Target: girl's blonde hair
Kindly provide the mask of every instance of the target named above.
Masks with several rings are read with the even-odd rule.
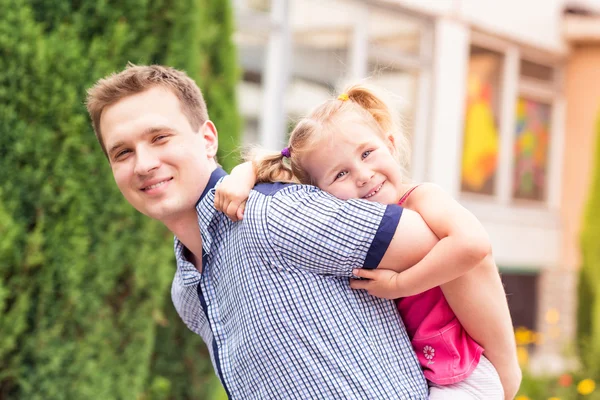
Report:
[[[254,148],[245,158],[253,162],[257,175],[257,182],[287,182],[309,184],[314,184],[302,166],[302,158],[317,146],[324,139],[335,130],[335,126],[342,118],[350,116],[357,116],[385,140],[392,137],[395,149],[395,155],[405,176],[410,160],[410,146],[408,138],[402,134],[399,123],[393,116],[388,105],[381,95],[376,94],[376,89],[363,84],[354,84],[346,89],[344,93],[333,99],[328,100],[313,110],[310,114],[299,121],[291,133],[286,149],[280,153],[262,151]]]

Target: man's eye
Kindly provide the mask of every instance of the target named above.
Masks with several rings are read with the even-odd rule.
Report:
[[[123,157],[125,155],[131,151],[128,150],[123,150],[119,151],[115,156],[115,159],[119,159]]]
[[[153,141],[154,142],[160,141],[168,137],[165,135],[159,135],[155,137]]]
[[[368,157],[371,154],[372,150],[367,150],[369,151],[365,151],[362,155],[363,160],[364,159]]]

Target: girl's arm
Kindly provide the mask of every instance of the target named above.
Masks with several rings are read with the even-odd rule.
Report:
[[[353,274],[370,280],[353,280],[350,285],[356,289],[366,289],[372,295],[392,299],[420,292],[434,286],[438,281],[448,303],[461,324],[473,339],[485,349],[485,355],[495,367],[500,377],[505,394],[505,399],[512,399],[517,394],[521,379],[521,371],[518,364],[513,327],[503,286],[489,247],[489,240],[480,223],[467,211],[436,186],[427,184],[416,189],[408,199],[407,207],[419,212],[432,230],[441,240],[421,262],[417,262],[412,268],[400,273],[385,269],[367,270],[355,270]],[[411,283],[418,286],[415,290],[405,289]],[[450,278],[455,274],[461,274],[457,279]],[[422,285],[413,280],[423,279]],[[463,261],[465,265],[457,265]],[[428,264],[437,262],[438,265]]]
[[[394,285],[393,296],[384,296],[397,298],[414,295],[458,278],[482,262],[491,252],[491,245],[487,234],[479,221],[467,210],[436,185],[432,184],[423,184],[416,188],[407,200],[406,207],[417,212],[424,220],[431,230],[440,240],[427,255],[413,266],[398,274],[394,275],[381,271],[359,271],[358,276],[372,279],[378,274],[382,274],[389,279],[389,283]]]
[[[496,266],[492,257],[488,255],[477,267],[455,280],[440,286],[448,303],[463,327],[475,341],[479,343],[485,350],[484,354],[494,366],[500,377],[506,399],[513,399],[519,388],[522,376],[517,357],[514,331],[504,289]]]
[[[249,196],[250,192],[256,183],[256,173],[252,162],[248,161],[233,168],[230,175],[225,177],[216,188],[214,204],[216,209],[226,214],[234,222],[241,220],[243,217],[246,201]]]

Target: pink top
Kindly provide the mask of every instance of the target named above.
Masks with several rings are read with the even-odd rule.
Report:
[[[425,377],[434,384],[445,385],[452,384],[466,379],[477,366],[484,349],[469,336],[456,317],[446,300],[440,288],[436,287],[423,293],[397,300],[397,306],[405,325],[415,351],[423,369]],[[410,190],[399,200],[400,206],[416,187]]]

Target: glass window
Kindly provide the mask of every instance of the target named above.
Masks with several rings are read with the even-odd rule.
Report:
[[[368,41],[368,75],[373,84],[386,90],[389,95],[386,99],[394,110],[394,117],[399,118],[405,135],[412,138],[416,111],[419,74],[423,64],[420,58],[423,21],[402,14],[391,12],[385,9],[371,8],[369,12]]]
[[[498,167],[499,137],[499,127],[498,123],[500,98],[500,86],[503,58],[501,54],[482,48],[472,46],[470,54],[467,84],[467,99],[464,131],[461,182],[461,189],[464,191],[491,195],[495,193],[495,183]]]
[[[515,199],[545,200],[546,196],[548,155],[550,128],[551,105],[521,97],[517,101],[514,153],[514,182],[513,195]]]
[[[384,9],[371,8],[369,12],[369,45],[371,50],[378,50],[384,53],[395,55],[418,55],[420,50],[420,44],[422,25],[422,21]]]
[[[345,2],[333,1],[324,2],[309,0],[291,2],[292,10],[290,15],[292,22],[292,41],[290,71],[290,77],[284,98],[288,125],[293,125],[295,121],[309,113],[311,109],[333,96],[340,87],[346,81],[349,71],[349,49],[351,41],[352,20],[345,11],[348,6]]]
[[[520,63],[520,70],[521,76],[527,78],[532,78],[541,81],[552,82],[554,78],[554,69],[551,67],[528,61],[522,59]]]
[[[418,71],[400,67],[388,66],[387,67],[375,62],[369,63],[369,69],[371,76],[370,82],[379,87],[383,88],[391,94],[386,100],[398,115],[394,115],[401,119],[401,126],[409,131],[404,133],[411,137],[417,99]]]
[[[285,97],[286,111],[288,118],[296,119],[305,115],[313,108],[331,97],[336,92],[347,77],[348,71],[348,46],[349,40],[348,35],[341,32],[336,34],[315,32],[309,35],[295,35],[293,46],[293,61],[291,67],[291,75]]]
[[[243,68],[242,77],[238,85],[237,90],[238,108],[244,120],[244,125],[242,137],[243,144],[258,144],[258,120],[260,117],[260,108],[262,101],[263,92],[262,77],[266,54],[266,45],[268,36],[262,32],[256,32],[240,29],[235,34],[234,38],[238,47],[238,57]]]
[[[537,273],[521,273],[509,271],[503,271],[501,275],[507,296],[508,303],[514,327],[523,327],[533,331],[537,328],[538,290],[538,285],[539,277]]]

